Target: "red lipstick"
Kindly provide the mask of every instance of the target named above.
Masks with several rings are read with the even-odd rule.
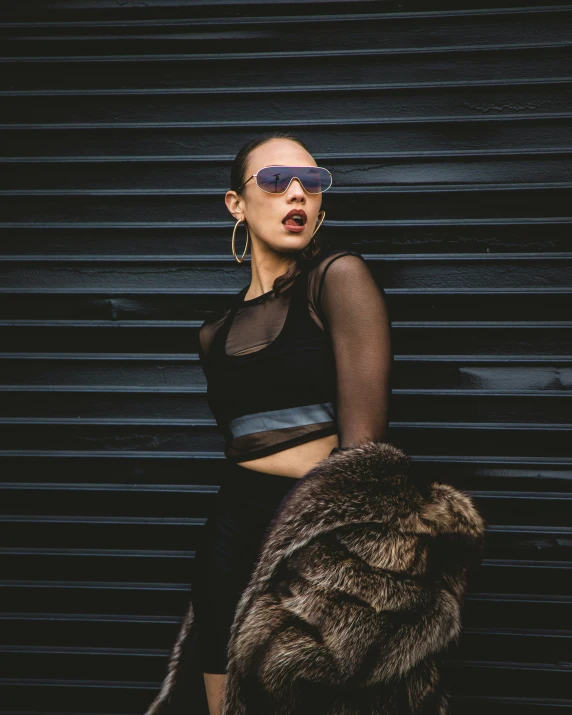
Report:
[[[282,222],[285,228],[289,231],[295,233],[301,233],[304,229],[307,222],[307,215],[303,209],[293,209],[283,218]]]

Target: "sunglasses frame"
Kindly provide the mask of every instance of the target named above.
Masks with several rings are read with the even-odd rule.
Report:
[[[295,178],[299,181],[305,191],[313,196],[324,192],[331,188],[333,181],[333,177],[330,171],[324,167],[304,166],[286,166],[286,167],[279,165],[268,165],[260,169],[239,186],[237,190],[238,191],[253,178],[256,178],[256,184],[263,192],[275,195],[280,195],[284,193],[289,189],[290,185]],[[284,191],[278,192],[270,192],[263,188],[258,184],[257,175],[265,169],[271,168],[276,166],[282,168],[289,168],[293,169],[306,168],[322,169],[328,172],[330,179],[330,183],[328,187],[318,192],[312,192],[308,191],[299,177],[293,176]]]

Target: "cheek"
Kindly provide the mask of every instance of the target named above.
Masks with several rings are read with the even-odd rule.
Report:
[[[282,216],[277,206],[272,205],[272,201],[259,200],[253,203],[250,212],[249,225],[258,237],[271,239],[275,234],[276,228],[281,222]]]

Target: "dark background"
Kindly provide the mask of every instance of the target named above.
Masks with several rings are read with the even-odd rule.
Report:
[[[224,205],[231,160],[242,143],[267,131],[291,129],[307,141],[316,159],[334,174],[334,187],[324,196],[322,236],[361,252],[391,303],[395,358],[391,439],[412,454],[415,466],[472,494],[487,521],[487,555],[469,594],[459,652],[449,665],[453,715],[548,715],[572,712],[570,673],[570,522],[572,342],[571,218],[572,180],[572,5],[519,2],[303,2],[100,2],[59,0],[2,4],[0,315],[1,618],[0,713],[141,714],[155,694],[190,591],[195,537],[219,483],[223,444],[206,402],[205,381],[197,359],[197,328],[249,280],[248,262],[238,267],[230,253],[233,221]]]

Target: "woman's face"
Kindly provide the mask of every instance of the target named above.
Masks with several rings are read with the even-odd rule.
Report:
[[[246,221],[252,240],[261,242],[277,252],[293,252],[303,250],[310,241],[317,222],[322,200],[322,194],[310,194],[305,191],[298,179],[294,178],[284,194],[270,194],[257,187],[256,179],[252,178],[242,189],[242,194],[238,194],[234,191],[227,192],[225,199],[228,208],[236,221]],[[275,138],[251,150],[243,182],[263,167],[273,165],[296,166],[318,166],[312,156],[296,142],[287,139]],[[284,217],[293,209],[299,209],[306,213],[306,223],[300,232],[290,231],[283,223]]]

